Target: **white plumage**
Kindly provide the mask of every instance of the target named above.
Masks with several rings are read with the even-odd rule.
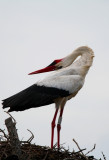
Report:
[[[82,77],[78,75],[69,75],[71,76],[67,75],[62,75],[58,77],[54,77],[54,76],[49,79],[50,78],[48,78],[36,83],[38,86],[43,86],[56,88],[65,90],[69,92],[71,94],[77,92],[83,85],[84,81],[83,77]]]

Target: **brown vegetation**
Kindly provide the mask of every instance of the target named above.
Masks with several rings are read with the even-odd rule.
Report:
[[[77,145],[78,149],[78,151],[74,151],[74,150],[71,152],[63,147],[62,145],[59,150],[58,148],[57,150],[57,145],[55,145],[53,149],[50,148],[45,146],[41,146],[33,144],[31,144],[31,142],[34,137],[33,133],[29,130],[27,130],[31,133],[31,137],[26,141],[20,141],[18,136],[16,126],[16,122],[14,118],[9,114],[10,116],[9,118],[5,120],[5,124],[7,128],[8,132],[8,135],[6,135],[5,131],[1,129],[0,130],[0,160],[98,160],[93,157],[95,156],[88,156],[88,154],[94,150],[96,145],[89,151],[85,154],[84,155],[84,151],[86,151],[86,149],[81,149],[75,139],[73,139],[73,142]],[[106,158],[102,152],[103,158],[105,160],[106,160]]]

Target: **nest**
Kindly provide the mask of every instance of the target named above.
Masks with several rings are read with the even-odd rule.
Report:
[[[50,147],[43,146],[39,146],[34,144],[28,143],[22,144],[21,147],[21,152],[20,159],[19,158],[19,156],[13,153],[12,147],[9,142],[5,141],[7,142],[1,142],[0,145],[0,160],[96,160],[95,159],[93,156],[87,156],[81,153],[83,152],[81,151],[74,152],[76,151],[70,152],[70,151],[63,148],[63,147],[59,149],[56,148],[52,149],[48,148]]]
[[[26,141],[20,141],[18,137],[16,126],[16,122],[14,118],[8,113],[10,116],[9,118],[5,120],[5,124],[7,128],[8,132],[8,135],[6,135],[5,131],[1,129],[0,130],[0,160],[98,160],[93,157],[95,156],[89,156],[89,153],[93,153],[92,152],[95,148],[96,145],[89,151],[86,153],[84,153],[84,151],[86,152],[86,149],[81,149],[75,139],[73,139],[73,141],[76,145],[78,149],[78,151],[69,151],[69,149],[65,149],[61,144],[59,150],[55,144],[52,150],[50,147],[45,146],[41,146],[33,144],[30,142],[32,141],[34,137],[33,133],[29,130],[27,130],[31,133],[31,137]],[[106,160],[106,158],[104,154],[102,152],[103,158],[105,160]]]

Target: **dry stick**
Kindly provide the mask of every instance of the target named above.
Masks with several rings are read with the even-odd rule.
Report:
[[[3,150],[1,155],[0,157],[1,159],[4,154],[7,158],[7,154],[6,150],[8,146],[8,143],[9,139],[7,135],[5,134],[4,130],[0,129],[0,132],[2,132],[4,136],[4,137],[8,140],[4,142],[7,142],[5,147],[4,150]],[[0,142],[1,146],[2,144],[2,143],[5,141],[1,141],[3,142]]]
[[[30,160],[31,156],[31,154],[30,154],[32,146],[30,144],[28,151],[27,152],[29,155],[27,159],[28,160]]]
[[[16,121],[13,117],[8,111],[3,111],[5,112],[12,118],[16,126]]]
[[[81,151],[83,157],[87,160],[89,159],[84,155],[84,154],[78,144],[75,139],[72,139],[75,143],[77,146],[79,150],[80,151]]]
[[[31,134],[32,135],[27,141],[27,142],[31,142],[33,140],[34,136],[34,134],[28,129],[27,129]]]
[[[75,139],[72,139],[75,143],[77,146],[79,150],[79,152],[80,150],[83,155],[85,154],[81,151],[81,149]]]
[[[48,150],[47,152],[43,160],[46,160],[48,155]]]
[[[8,143],[7,143],[3,151],[2,150],[1,158],[2,158],[4,154],[6,157],[8,156],[6,150],[8,146]]]
[[[56,148],[57,144],[57,142],[56,142],[53,147],[54,148]]]
[[[75,154],[79,153],[87,149],[85,148],[80,150],[76,152],[73,153]]]
[[[84,155],[86,155],[93,151],[95,149],[96,145],[95,143],[94,146],[94,147],[89,151]]]
[[[5,124],[7,128],[9,134],[9,138],[10,142],[9,140],[12,150],[12,154],[18,155],[18,157],[21,157],[21,147],[17,132],[16,125],[17,124],[13,122],[11,117],[10,117],[5,120]]]
[[[2,132],[5,138],[8,140],[8,136],[5,134],[4,130],[0,129],[0,132]]]
[[[103,152],[101,152],[103,156],[104,160],[106,160],[106,158]]]
[[[2,150],[1,158],[2,158],[4,154],[6,158],[7,156],[8,158],[8,156],[5,150],[3,152]],[[0,160],[1,160],[1,159],[0,158]]]

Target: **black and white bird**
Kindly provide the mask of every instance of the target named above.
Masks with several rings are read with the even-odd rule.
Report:
[[[55,126],[55,122],[57,115],[59,109],[60,109],[59,120],[58,118],[57,129],[57,141],[58,149],[60,146],[60,133],[62,118],[64,107],[67,101],[68,100],[75,96],[82,87],[84,83],[85,78],[88,71],[91,66],[93,61],[94,53],[92,49],[86,46],[82,46],[73,51],[72,53],[64,58],[56,60],[55,60],[48,66],[47,67],[37,71],[31,73],[28,75],[52,71],[54,71],[54,72],[44,79],[37,82],[33,85],[18,93],[4,100],[3,101],[3,108],[5,108],[10,107],[9,112],[16,111],[23,111],[27,109],[35,107],[39,107],[55,103],[55,107],[56,109],[51,125],[52,130],[51,131],[51,148],[53,148],[54,130]]]

